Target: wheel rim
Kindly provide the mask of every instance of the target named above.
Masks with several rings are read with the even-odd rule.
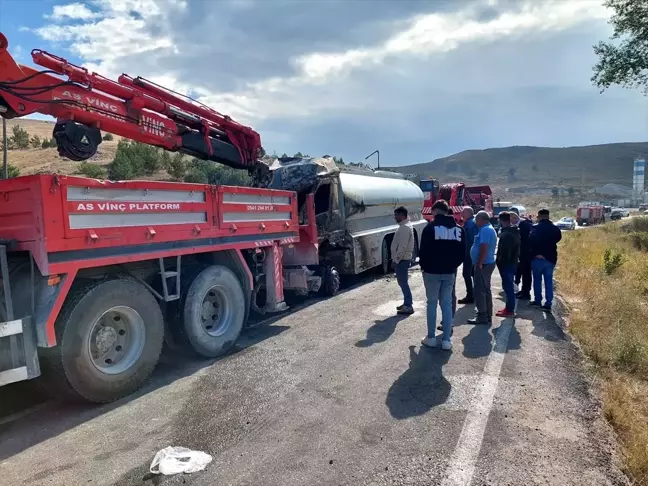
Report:
[[[145,342],[145,327],[144,320],[136,310],[126,306],[116,306],[105,311],[93,324],[88,340],[88,352],[95,367],[104,374],[113,375],[119,374],[131,368],[139,359],[142,354]]]
[[[203,299],[201,316],[202,326],[205,333],[213,337],[217,337],[223,335],[228,329],[232,322],[232,315],[233,303],[230,293],[223,287],[218,285],[209,289],[206,293]]]

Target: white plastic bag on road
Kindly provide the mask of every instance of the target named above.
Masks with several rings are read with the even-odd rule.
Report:
[[[195,451],[182,447],[166,447],[155,454],[150,467],[150,472],[154,474],[172,475],[180,473],[191,473],[203,470],[212,460],[212,456],[200,451]]]

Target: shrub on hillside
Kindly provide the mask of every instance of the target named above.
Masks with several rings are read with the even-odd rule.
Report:
[[[91,178],[97,179],[101,179],[105,178],[105,172],[104,167],[96,164],[92,164],[84,161],[77,166],[76,174],[82,175]]]
[[[28,132],[19,125],[14,125],[12,128],[12,135],[8,141],[8,149],[14,149],[23,150],[29,148],[30,144],[30,138]]]
[[[166,167],[167,172],[174,180],[179,181],[184,181],[187,170],[187,164],[185,163],[183,154],[178,152],[173,155],[168,163]]]
[[[163,167],[162,151],[159,149],[150,145],[122,139],[118,143],[117,149],[114,160],[109,167],[109,175],[112,180],[128,180],[145,175],[153,175]]]
[[[10,164],[8,164],[8,178],[12,178],[17,177],[20,175],[19,169],[16,167]],[[4,179],[4,171],[1,166],[0,169],[0,179]]]
[[[103,141],[110,141],[114,140],[114,136],[110,133],[105,133],[102,138]]]
[[[41,148],[44,149],[50,148],[50,141],[47,139],[43,139],[41,143]]]
[[[30,139],[30,143],[32,147],[32,148],[36,149],[41,148],[42,144],[42,142],[39,136],[35,135]]]
[[[247,171],[234,169],[212,162],[193,158],[188,165],[188,172],[184,179],[185,182],[206,183],[217,185],[246,186],[251,186],[252,181]]]

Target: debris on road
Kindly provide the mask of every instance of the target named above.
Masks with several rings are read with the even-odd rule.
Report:
[[[193,473],[203,470],[212,460],[212,456],[206,453],[199,451],[195,451],[182,447],[166,447],[156,453],[151,463],[150,470],[151,474],[174,475],[180,473]]]

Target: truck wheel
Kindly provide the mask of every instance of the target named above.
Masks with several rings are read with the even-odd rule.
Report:
[[[339,290],[340,286],[340,277],[339,273],[335,267],[324,267],[322,273],[322,283],[320,289],[320,294],[326,296],[333,296],[337,294]]]
[[[219,265],[214,265],[206,268],[198,275],[189,288],[185,300],[183,314],[183,330],[191,346],[199,355],[210,358],[221,356],[232,348],[239,336],[243,327],[246,313],[245,304],[246,300],[242,286],[236,275],[229,268]]]
[[[57,338],[59,346],[53,366],[56,377],[65,380],[73,392],[79,397],[92,402],[107,403],[127,395],[138,389],[151,374],[159,359],[164,335],[164,325],[161,310],[155,298],[143,285],[129,278],[120,278],[91,284],[78,289],[66,303],[57,322]]]
[[[389,250],[388,245],[386,237],[382,242],[381,257],[381,263],[380,270],[383,275],[389,274],[390,267]]]

